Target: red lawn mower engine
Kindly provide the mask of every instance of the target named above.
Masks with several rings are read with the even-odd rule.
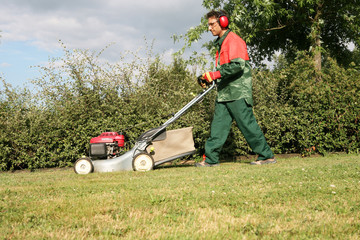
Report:
[[[100,136],[92,138],[90,141],[90,155],[91,159],[108,159],[113,158],[119,156],[122,151],[122,149],[124,146],[125,137],[122,133],[114,132],[103,132]]]

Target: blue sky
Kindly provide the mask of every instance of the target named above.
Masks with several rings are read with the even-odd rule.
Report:
[[[202,0],[136,0],[130,1],[116,0],[1,0],[0,17],[0,76],[14,86],[30,85],[30,80],[40,76],[37,68],[32,68],[30,66],[45,65],[49,58],[61,56],[62,52],[59,42],[60,39],[69,49],[87,49],[98,51],[111,43],[115,43],[107,54],[102,57],[109,61],[118,61],[117,56],[126,51],[135,51],[145,45],[144,37],[149,41],[154,41],[154,52],[169,56],[174,52],[180,49],[181,45],[175,45],[170,37],[174,34],[183,34],[191,27],[198,25],[202,16],[208,11],[202,7]],[[202,42],[194,45],[197,51],[201,48]],[[212,40],[209,32],[204,41]]]
[[[0,48],[0,72],[3,78],[14,87],[19,86],[29,86],[32,79],[39,75],[38,68],[34,66],[45,64],[50,56],[52,57],[61,56],[61,51],[57,50],[51,51],[51,52],[32,45],[27,42],[16,41],[12,41],[6,42],[7,41],[1,43]]]

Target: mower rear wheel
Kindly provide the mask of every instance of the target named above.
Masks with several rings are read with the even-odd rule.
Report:
[[[141,154],[137,154],[133,159],[132,165],[134,171],[148,171],[152,170],[154,166],[154,162],[153,157],[146,153],[139,153]]]
[[[74,169],[75,173],[80,174],[88,174],[92,172],[93,172],[94,168],[90,158],[86,157],[82,157],[76,161],[74,165]]]

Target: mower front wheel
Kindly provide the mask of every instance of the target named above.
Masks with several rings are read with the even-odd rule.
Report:
[[[74,169],[75,173],[80,174],[88,174],[93,172],[94,168],[94,167],[90,158],[86,157],[82,157],[76,161],[74,165]]]
[[[146,153],[139,153],[141,154],[137,154],[133,159],[132,165],[134,171],[148,171],[152,170],[154,166],[154,162],[153,157]]]

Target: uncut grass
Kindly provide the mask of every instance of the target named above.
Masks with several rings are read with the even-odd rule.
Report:
[[[74,174],[71,169],[33,172],[0,173],[0,238],[9,239],[115,239],[121,237],[129,239],[210,239],[226,238],[230,239],[247,238],[281,239],[290,238],[336,238],[357,239],[360,234],[360,174],[359,155],[345,155],[305,159],[297,158],[278,160],[279,164],[264,166],[252,166],[242,163],[224,163],[221,167],[200,169],[189,167],[180,167],[164,168],[145,173],[133,172],[102,173],[83,176]]]

